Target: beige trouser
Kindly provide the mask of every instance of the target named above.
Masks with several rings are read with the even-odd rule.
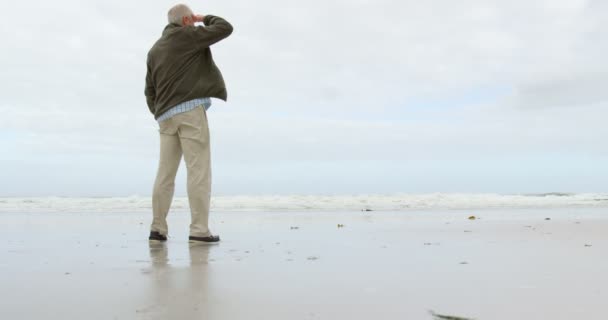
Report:
[[[203,237],[211,235],[208,224],[211,182],[210,147],[208,124],[206,113],[203,107],[198,107],[190,111],[178,114],[166,120],[159,123],[160,141],[160,160],[157,175],[154,186],[152,202],[153,206],[153,219],[151,227],[151,231],[157,231],[164,235],[168,235],[168,229],[166,218],[173,198],[176,174],[183,154],[187,169],[187,189],[191,215],[190,235]]]

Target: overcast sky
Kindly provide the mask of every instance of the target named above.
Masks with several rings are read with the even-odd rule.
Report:
[[[213,194],[329,194],[419,192],[607,192],[608,170],[608,4],[600,0],[422,1],[398,0],[211,0],[189,3],[196,13],[223,16],[236,28],[232,36],[212,48],[216,62],[224,74],[229,94],[228,103],[215,100],[209,114],[212,139]],[[147,107],[143,96],[146,54],[166,24],[166,12],[175,2],[108,0],[76,1],[4,1],[0,3],[0,88],[0,196],[109,196],[150,195],[158,161],[158,127]],[[185,168],[182,164],[178,178],[177,195],[185,194]]]

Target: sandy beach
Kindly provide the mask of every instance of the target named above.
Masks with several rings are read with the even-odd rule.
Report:
[[[187,240],[189,217],[184,211],[170,214],[170,238],[166,245],[147,241],[149,215],[142,213],[1,213],[0,254],[0,319],[387,319],[433,319],[429,312],[475,319],[604,319],[604,303],[608,297],[608,278],[603,276],[608,267],[607,238],[608,220],[605,208],[558,209],[429,210],[402,212],[212,212],[211,224],[224,240],[216,246],[190,245]]]

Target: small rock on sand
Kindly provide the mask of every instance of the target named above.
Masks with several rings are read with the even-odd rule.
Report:
[[[429,311],[434,320],[471,320],[473,319],[448,315],[444,315],[438,314],[432,311]]]

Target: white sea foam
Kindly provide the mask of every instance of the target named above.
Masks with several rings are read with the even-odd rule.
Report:
[[[324,196],[301,195],[251,196],[217,196],[212,198],[211,206],[213,211],[359,211],[363,210],[384,211],[399,211],[433,209],[471,209],[494,208],[547,208],[582,207],[608,207],[608,193],[564,194],[560,193],[508,195],[492,194],[449,194],[436,193],[432,194],[358,195],[346,195]],[[0,213],[29,213],[62,212],[84,213],[89,212],[151,212],[151,197],[131,196],[129,197],[83,198],[53,197],[34,197],[24,198],[10,197],[0,198]],[[175,197],[172,206],[172,211],[189,211],[187,197]]]

